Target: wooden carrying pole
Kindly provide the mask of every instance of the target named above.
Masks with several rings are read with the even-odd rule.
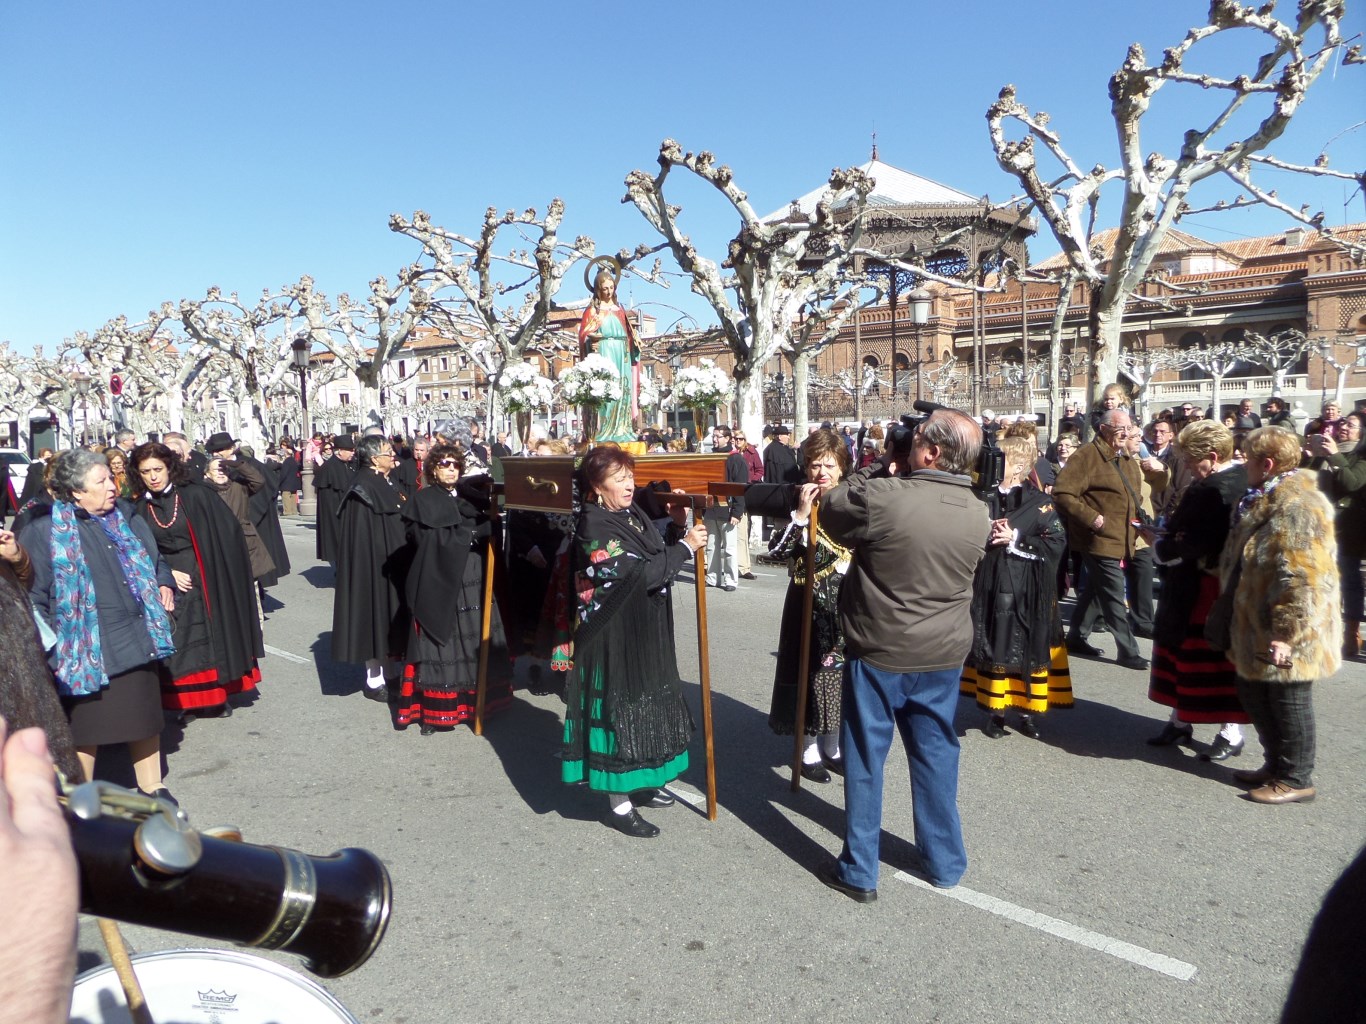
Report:
[[[491,532],[483,553],[484,569],[481,614],[480,637],[474,724],[474,734],[483,735],[483,717],[486,699],[493,599],[494,568],[496,563],[494,547],[494,533]]]
[[[814,591],[815,560],[817,545],[818,501],[813,501],[807,528],[807,539],[804,557],[805,577],[802,600],[801,637],[799,648],[796,701],[794,719],[794,749],[790,789],[795,792],[800,790],[807,704],[810,686],[810,673],[809,669]]]
[[[706,599],[705,568],[705,546],[694,553],[695,599],[700,688],[706,765],[707,819],[715,822],[717,815],[717,797],[709,658],[709,640]],[[686,505],[693,510],[695,520],[703,513],[710,499],[707,495],[661,494],[661,499],[665,505]],[[707,486],[713,494],[731,485],[711,483]]]

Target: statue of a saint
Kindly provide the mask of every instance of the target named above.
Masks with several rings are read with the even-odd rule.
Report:
[[[618,370],[622,385],[622,399],[601,405],[598,414],[598,428],[594,441],[623,443],[636,441],[634,422],[638,412],[637,402],[640,347],[634,328],[626,312],[616,301],[616,290],[621,268],[610,256],[593,261],[607,264],[597,274],[592,286],[593,296],[583,315],[579,328],[580,358],[592,351],[605,358]]]

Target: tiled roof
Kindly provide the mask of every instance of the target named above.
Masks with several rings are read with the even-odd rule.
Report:
[[[1298,244],[1292,245],[1287,243],[1286,232],[1228,242],[1222,247],[1242,259],[1252,259],[1304,251],[1318,245],[1322,239],[1320,233],[1306,230]],[[1332,228],[1334,236],[1345,240],[1366,241],[1366,221]]]
[[[1164,237],[1159,252],[1163,254],[1191,252],[1218,252],[1231,259],[1236,259],[1229,244],[1217,244],[1173,228]],[[1110,252],[1118,232],[1117,228],[1109,228],[1098,232],[1093,236],[1092,243],[1106,253]],[[1059,253],[1035,265],[1033,269],[1043,271],[1065,268],[1066,264],[1065,254]]]
[[[982,199],[924,177],[905,171],[879,160],[872,160],[858,167],[874,179],[874,187],[867,204],[872,207],[915,205],[944,205],[979,204]],[[820,200],[829,194],[828,183],[794,200],[804,214],[812,214]],[[792,208],[789,204],[761,218],[765,221],[779,220],[787,216]]]

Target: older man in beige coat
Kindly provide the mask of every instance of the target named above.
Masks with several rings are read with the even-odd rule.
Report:
[[[1098,656],[1102,651],[1089,645],[1080,635],[1086,609],[1093,600],[1097,602],[1118,647],[1117,664],[1127,668],[1146,671],[1149,662],[1141,656],[1128,620],[1124,570],[1136,551],[1143,474],[1137,462],[1127,457],[1124,450],[1129,432],[1135,429],[1126,410],[1120,407],[1106,411],[1099,420],[1097,437],[1077,450],[1057,477],[1052,495],[1067,522],[1071,549],[1082,554],[1087,577],[1071,621],[1067,644],[1071,653]]]

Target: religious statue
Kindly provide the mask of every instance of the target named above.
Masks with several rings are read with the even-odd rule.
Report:
[[[637,401],[640,348],[635,330],[626,312],[616,301],[616,292],[621,272],[620,264],[613,257],[598,257],[585,270],[585,284],[592,266],[600,263],[605,264],[591,284],[593,296],[582,317],[579,328],[580,358],[594,352],[603,357],[616,368],[621,377],[622,396],[618,401],[602,403],[598,411],[598,427],[594,440],[598,442],[634,442],[637,436],[634,424],[638,411]]]

